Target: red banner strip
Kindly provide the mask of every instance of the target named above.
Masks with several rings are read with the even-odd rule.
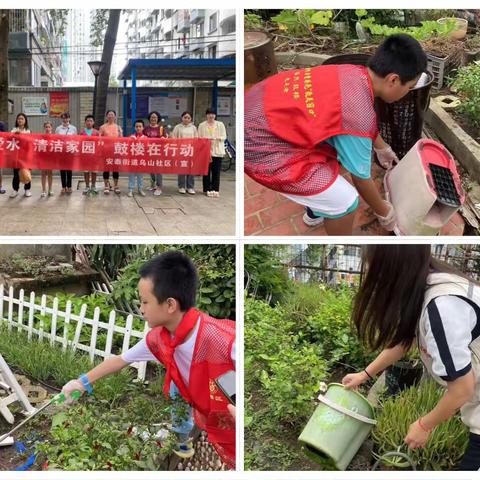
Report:
[[[128,137],[115,138],[98,136],[26,134],[0,133],[0,167],[52,170],[95,171],[112,171],[136,173],[152,173],[198,175],[207,175],[211,156],[210,151],[211,145],[209,139],[171,139],[167,138],[153,139],[146,137],[139,139]]]

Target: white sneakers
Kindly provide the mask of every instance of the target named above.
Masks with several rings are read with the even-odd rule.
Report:
[[[193,188],[188,188],[187,191],[187,193],[191,195],[195,195],[196,192],[195,191]]]
[[[181,186],[178,190],[179,193],[182,194],[186,194],[186,189],[182,187]]]

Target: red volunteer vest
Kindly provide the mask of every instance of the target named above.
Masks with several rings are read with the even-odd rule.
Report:
[[[371,81],[366,67],[350,65],[330,65],[283,72],[268,78],[248,90],[245,95],[245,172],[257,182],[279,192],[306,196],[317,194],[328,188],[338,176],[339,166],[335,149],[322,141],[337,135],[353,135],[375,139],[378,133]]]
[[[219,320],[200,312],[200,321],[191,364],[188,391],[191,399],[195,422],[201,429],[206,431],[208,435],[208,441],[212,444],[223,461],[231,468],[235,468],[235,421],[227,410],[228,401],[216,385],[214,380],[223,374],[236,368],[231,359],[232,346],[235,340],[235,322],[228,320]],[[163,327],[156,327],[149,332],[146,338],[147,346],[156,358],[164,365],[164,352],[165,346],[162,341],[160,333]]]

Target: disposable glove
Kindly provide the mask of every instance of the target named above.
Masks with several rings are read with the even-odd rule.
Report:
[[[71,396],[74,391],[78,391],[82,393],[86,391],[86,390],[83,384],[80,380],[76,379],[74,379],[65,384],[62,389],[62,393],[64,394],[66,398],[66,402],[65,403],[69,405],[73,403],[76,399]]]
[[[384,217],[383,217],[375,213],[375,215],[378,220],[380,224],[384,229],[388,231],[392,231],[395,227],[396,223],[396,217],[395,212],[393,206],[390,202],[385,201],[389,209],[388,214]]]
[[[397,156],[390,146],[386,146],[388,147],[382,149],[378,149],[374,148],[378,160],[381,166],[386,169],[391,169],[399,160]]]

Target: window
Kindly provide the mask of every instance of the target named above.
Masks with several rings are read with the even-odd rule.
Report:
[[[213,45],[208,48],[208,58],[216,58],[217,50],[217,45]]]
[[[213,13],[209,18],[209,33],[210,33],[214,32],[217,28],[217,13]]]

